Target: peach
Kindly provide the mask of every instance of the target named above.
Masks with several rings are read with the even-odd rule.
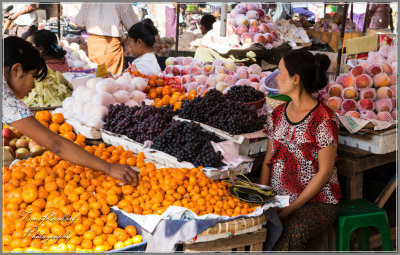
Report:
[[[247,17],[245,16],[241,16],[236,18],[236,22],[238,26],[243,26],[241,25],[247,26],[249,23],[249,21]]]
[[[251,86],[257,90],[259,90],[260,86],[260,83],[256,82],[252,82],[251,85]]]
[[[193,59],[192,63],[191,64],[192,67],[196,66],[201,68],[204,64],[204,61],[200,59]]]
[[[278,40],[280,37],[280,33],[278,31],[274,30],[273,30],[270,32],[273,38],[273,40]]]
[[[236,9],[234,9],[237,14],[245,14],[246,12],[246,10],[245,5],[241,4],[239,4],[234,8]]]
[[[377,99],[392,98],[393,96],[393,91],[388,87],[382,87],[377,90]]]
[[[260,80],[259,75],[251,74],[249,76],[250,81],[253,82],[259,82]]]
[[[397,98],[397,86],[395,85],[391,86],[390,85],[390,89],[391,89],[393,93],[393,97]]]
[[[342,94],[343,89],[342,85],[338,84],[334,84],[330,86],[329,85],[328,93],[329,95],[333,97],[333,96],[340,97]]]
[[[216,86],[216,89],[222,92],[224,90],[228,87],[230,86],[226,83],[224,82],[218,82]]]
[[[260,75],[262,71],[262,69],[258,64],[254,64],[250,66],[249,65],[248,72],[250,74],[255,74]]]
[[[397,110],[396,109],[392,111],[391,115],[394,120],[397,120]]]
[[[256,3],[247,3],[246,2],[245,7],[248,12],[247,13],[254,11],[257,11],[255,10],[259,9],[259,5]],[[258,16],[257,17],[258,19]]]
[[[173,65],[175,58],[173,57],[168,57],[165,62],[166,66],[168,66]]]
[[[183,67],[184,66],[188,66],[191,65],[192,61],[193,63],[193,58],[191,57],[185,57],[182,62]]]
[[[376,90],[373,88],[363,88],[365,89],[361,89],[359,93],[361,99],[365,98],[369,98],[373,100],[375,100],[376,96]]]
[[[373,64],[372,64],[368,66],[366,71],[367,71],[368,74],[372,77],[373,77],[378,74],[382,72],[382,70],[379,65]]]
[[[242,79],[238,80],[235,84],[235,85],[240,86],[251,86],[251,82],[252,83],[249,79]]]
[[[350,117],[356,118],[359,119],[360,117],[360,113],[356,111],[349,111],[345,113],[345,116]]]
[[[255,19],[250,19],[249,22],[250,29],[252,26],[257,26],[257,28],[259,24],[257,20]]]
[[[234,75],[229,75],[225,78],[224,82],[230,85],[234,85],[238,80]]]
[[[202,74],[202,70],[199,66],[195,65],[191,67],[189,73],[189,74],[193,76],[200,75]]]
[[[341,110],[338,110],[334,112],[340,116],[345,116],[345,112]]]
[[[264,17],[265,15],[265,11],[262,9],[258,9],[256,10],[257,12],[259,17]]]
[[[204,65],[202,69],[203,73],[203,74],[207,75],[213,72],[214,70],[213,66],[211,65]]]
[[[189,66],[183,66],[181,69],[181,74],[182,76],[190,74],[189,73],[189,71],[191,67]]]
[[[387,63],[382,63],[380,67],[381,67],[382,71],[388,74],[389,75],[393,74],[392,73],[392,67]]]
[[[373,111],[375,109],[375,105],[372,99],[368,98],[363,98],[365,99],[361,99],[358,103],[358,110],[361,111],[365,110],[369,110]]]
[[[217,59],[213,61],[212,65],[215,69],[217,66],[224,66],[225,65],[224,61],[220,59]]]
[[[389,77],[391,81],[391,85],[397,85],[397,75],[390,75]]]
[[[254,38],[254,42],[256,43],[260,43],[260,44],[264,45],[266,41],[266,39],[264,35],[260,33],[256,33],[258,34],[255,34]]]
[[[353,69],[352,67],[351,74],[352,75],[356,77],[364,73],[364,68],[360,65],[355,66]]]
[[[182,75],[181,82],[182,84],[186,84],[192,82],[192,76],[190,75],[184,75],[183,77]]]
[[[175,66],[174,66],[172,70],[172,74],[175,76],[180,76],[181,74],[180,69],[181,71],[182,66],[181,65],[177,65]]]
[[[392,100],[390,99],[381,99],[375,102],[376,111],[379,112],[385,111],[387,112],[391,112],[393,108]]]
[[[392,115],[388,112],[378,112],[377,117],[378,120],[385,121],[393,121],[393,119]]]
[[[254,40],[251,34],[247,32],[243,33],[241,36],[241,40],[242,44],[251,44],[255,41]]]
[[[175,57],[173,64],[176,65],[183,65],[183,61],[184,57],[177,57],[176,59]]]
[[[346,112],[351,111],[356,111],[357,109],[357,104],[355,100],[351,99],[346,99],[344,100],[343,101],[341,107],[342,110]]]
[[[377,115],[372,111],[370,110],[366,110],[359,112],[361,113],[360,117],[364,119],[377,119]]]
[[[393,109],[396,109],[397,107],[397,98],[392,98],[391,101],[392,101],[392,105]]]
[[[248,27],[245,25],[241,25],[237,27],[235,33],[240,36],[245,33],[248,32]]]
[[[206,86],[209,87],[215,87],[217,83],[216,76],[217,75],[210,75],[207,80],[206,82]]]
[[[391,85],[391,81],[389,77],[386,73],[383,72],[378,74],[373,77],[373,80],[375,87],[379,88],[382,87],[387,87]]]
[[[259,32],[259,30],[258,26],[250,26],[249,33],[253,36]]]
[[[356,99],[358,98],[358,94],[356,89],[352,87],[347,87],[349,88],[344,88],[342,92],[342,98],[345,99]]]
[[[217,84],[219,82],[223,82],[225,79],[227,75],[226,73],[218,73],[216,77]]]
[[[259,29],[260,33],[263,33],[264,34],[269,32],[269,27],[264,23],[263,23],[259,25]]]
[[[248,74],[247,70],[237,70],[236,74],[236,78],[239,79],[246,79],[248,78]]]
[[[194,78],[194,82],[195,81],[200,85],[205,85],[208,78],[206,75],[200,75],[192,77]]]
[[[327,100],[326,104],[328,107],[334,111],[337,111],[341,109],[341,107],[343,100],[339,97],[331,97]]]
[[[206,86],[205,85],[201,85],[197,87],[197,93],[198,95],[202,95],[206,89]]]
[[[270,43],[267,43],[263,46],[267,49],[272,49],[273,47],[274,46]]]
[[[259,18],[258,13],[258,12],[254,10],[250,10],[252,11],[248,11],[246,14],[246,17],[250,20],[252,19],[257,20]]]
[[[373,83],[373,79],[367,74],[362,74],[358,76],[357,75],[356,82],[356,87],[359,88],[359,89],[372,87]]]
[[[215,71],[214,73],[216,74],[221,73],[226,73],[226,69],[225,66],[216,66],[214,67]]]
[[[351,87],[355,87],[355,81],[354,77],[347,74],[343,74],[339,76],[338,76],[336,80],[336,83],[340,84],[345,88]]]
[[[273,37],[271,33],[265,33],[264,36],[267,43],[272,43],[273,39]]]

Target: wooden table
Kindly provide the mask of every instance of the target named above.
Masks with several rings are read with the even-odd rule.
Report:
[[[389,163],[396,162],[396,151],[386,154],[373,154],[367,151],[351,147],[345,145],[339,144],[337,153],[338,157],[338,162],[336,162],[336,166],[338,170],[338,174],[346,176],[347,178],[346,190],[348,199],[361,199],[363,194],[363,172],[373,168],[385,165]]]

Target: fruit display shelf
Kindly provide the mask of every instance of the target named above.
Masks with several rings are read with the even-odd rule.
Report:
[[[124,135],[120,135],[110,132],[106,130],[102,129],[101,132],[101,137],[104,142],[108,144],[110,144],[116,146],[120,145],[121,146],[126,150],[132,151],[133,153],[138,154],[138,153],[143,151],[144,147],[144,145],[133,140]]]
[[[257,131],[249,134],[233,135],[221,130],[199,122],[195,122],[200,124],[202,128],[208,131],[212,132],[225,139],[233,142],[239,145],[239,154],[245,156],[250,156],[262,152],[266,152],[267,142],[266,136],[262,130]],[[186,121],[190,122],[191,120],[180,118],[176,116],[174,118],[175,120]]]

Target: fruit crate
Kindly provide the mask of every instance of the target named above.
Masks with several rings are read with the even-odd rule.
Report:
[[[103,136],[101,136],[101,131],[93,127],[87,125],[77,120],[69,118],[70,119],[66,119],[65,122],[71,125],[76,133],[84,135],[86,138],[91,139],[99,139]]]
[[[239,145],[239,154],[245,156],[249,156],[264,152],[266,152],[268,139],[265,134],[262,130],[254,132],[249,134],[235,135],[230,134],[224,131],[196,121],[195,122],[200,124],[202,128],[206,130],[214,133],[220,137],[233,142]],[[174,119],[182,121],[186,121],[190,122],[192,120],[183,119],[176,116],[175,115]]]
[[[164,167],[169,168],[192,168],[194,167],[192,163],[184,161],[180,163],[177,158],[164,152],[148,148],[143,151],[145,154],[147,159],[156,164],[160,168]],[[228,178],[234,176],[238,174],[245,174],[250,173],[254,162],[244,162],[234,168],[228,168],[227,166],[218,168],[210,167],[204,167],[202,170],[209,179],[216,180]]]
[[[368,151],[374,154],[386,154],[397,150],[397,128],[391,129],[384,131],[376,132],[378,131],[360,131],[354,134],[352,134],[345,132],[341,132],[338,138],[338,143],[364,150]]]
[[[104,142],[110,144],[114,146],[121,146],[126,150],[132,151],[133,153],[138,154],[138,153],[143,151],[144,147],[143,148],[143,144],[137,142],[123,135],[119,135],[102,129],[101,132],[101,137]]]
[[[140,242],[142,243],[135,244],[118,249],[111,250],[106,253],[130,252],[135,252],[144,253],[147,245],[147,242],[145,241]]]

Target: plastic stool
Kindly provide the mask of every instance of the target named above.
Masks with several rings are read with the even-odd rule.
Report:
[[[336,251],[350,251],[350,238],[351,234],[355,229],[357,232],[359,250],[369,250],[369,227],[376,227],[381,234],[382,244],[383,251],[392,251],[392,246],[390,238],[390,231],[386,212],[372,203],[366,200],[359,199],[357,200],[347,200],[342,203],[338,218],[335,224],[336,234]]]

